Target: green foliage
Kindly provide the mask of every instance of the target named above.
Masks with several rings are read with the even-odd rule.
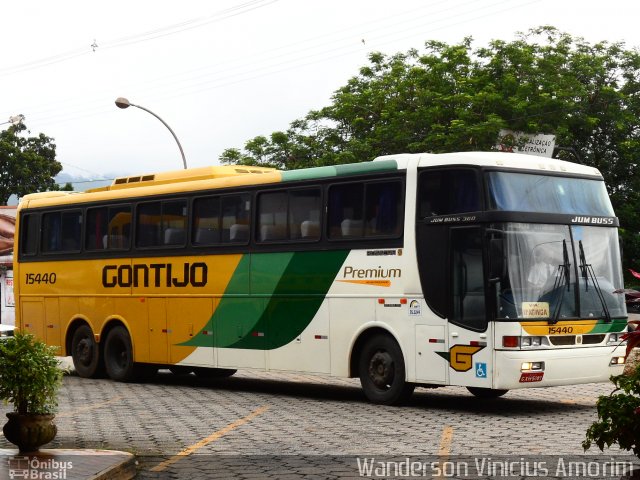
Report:
[[[609,396],[601,396],[597,402],[598,421],[594,422],[588,429],[582,445],[585,450],[590,448],[593,443],[601,450],[614,444],[618,444],[621,449],[632,450],[634,454],[640,458],[640,364],[631,375],[622,375],[610,377],[616,388]]]
[[[570,152],[575,150],[581,162],[599,168],[606,180],[614,207],[625,231],[625,265],[640,271],[640,241],[637,237],[640,230],[640,176],[636,174],[640,152],[640,51],[625,49],[624,44],[603,42],[593,44],[545,25],[520,35],[513,41],[494,40],[482,48],[474,48],[470,37],[454,45],[433,41],[426,42],[422,51],[415,49],[389,56],[381,53],[370,53],[369,63],[333,94],[331,104],[292,122],[287,130],[248,140],[243,149],[227,149],[219,159],[224,163],[273,166],[288,169],[367,161],[384,154],[430,152],[434,153],[493,149],[501,128],[530,133],[556,134],[556,145],[569,149],[560,152],[558,157],[571,161],[577,160]]]
[[[60,386],[63,372],[58,365],[58,361],[55,356],[55,348],[47,346],[32,335],[17,332],[14,336],[0,343],[0,398],[14,405],[14,411],[21,414],[31,413],[42,414],[54,413],[57,406],[57,393]]]
[[[62,186],[58,184],[54,184],[54,187],[50,190],[59,191],[74,191],[74,188],[72,183],[71,182],[67,182]]]
[[[19,134],[27,129],[24,124],[19,124],[0,131],[0,205],[6,205],[10,196],[14,194],[20,197],[30,193],[49,190],[55,190],[57,186],[53,177],[62,170],[62,165],[55,160],[55,145],[52,138],[48,137],[41,133],[37,136],[25,137]]]

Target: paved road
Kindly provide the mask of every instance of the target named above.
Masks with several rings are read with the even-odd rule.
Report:
[[[406,456],[445,458],[461,455],[489,456],[534,454],[538,455],[581,454],[585,430],[595,418],[595,402],[598,396],[611,392],[609,383],[513,391],[498,400],[478,400],[462,388],[417,389],[409,404],[402,407],[388,407],[373,405],[365,401],[357,380],[343,380],[320,376],[254,372],[238,372],[234,377],[220,380],[203,380],[192,376],[177,376],[162,370],[154,381],[144,384],[124,384],[106,380],[90,380],[71,375],[65,377],[57,420],[59,432],[51,448],[102,448],[129,451],[139,455],[139,478],[231,478],[301,478],[359,477],[353,456]],[[11,446],[1,437],[0,448]]]

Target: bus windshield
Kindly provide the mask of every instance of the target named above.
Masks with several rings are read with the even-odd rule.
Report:
[[[615,215],[603,181],[592,179],[518,173],[510,172],[489,172],[487,177],[489,194],[489,209],[494,210],[528,212],[545,212],[584,215],[607,216],[611,217]]]
[[[494,226],[504,232],[506,263],[505,275],[498,284],[498,319],[547,318],[554,320],[583,318],[582,319],[621,317],[625,315],[622,272],[619,262],[619,246],[616,228],[520,223],[509,223]]]

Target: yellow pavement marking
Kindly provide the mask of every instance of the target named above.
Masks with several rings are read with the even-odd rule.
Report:
[[[242,425],[247,423],[257,416],[262,414],[270,408],[267,406],[261,406],[246,416],[241,418],[194,444],[188,447],[177,454],[153,467],[151,470],[156,472],[161,471],[180,460],[184,457],[189,455],[210,443],[213,442]]]
[[[438,452],[438,456],[447,456],[450,454],[450,450],[452,441],[453,433],[453,427],[449,426],[445,426],[442,433],[441,438],[440,444]]]

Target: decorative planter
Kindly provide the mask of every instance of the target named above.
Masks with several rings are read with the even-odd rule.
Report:
[[[20,453],[34,452],[38,451],[39,447],[52,441],[55,437],[57,433],[57,427],[53,422],[54,414],[19,414],[15,412],[10,412],[6,414],[9,420],[3,427],[3,433],[8,441],[18,446]]]
[[[625,360],[624,368],[623,373],[625,375],[630,375],[640,364],[640,348],[633,348],[629,353],[629,354]]]

